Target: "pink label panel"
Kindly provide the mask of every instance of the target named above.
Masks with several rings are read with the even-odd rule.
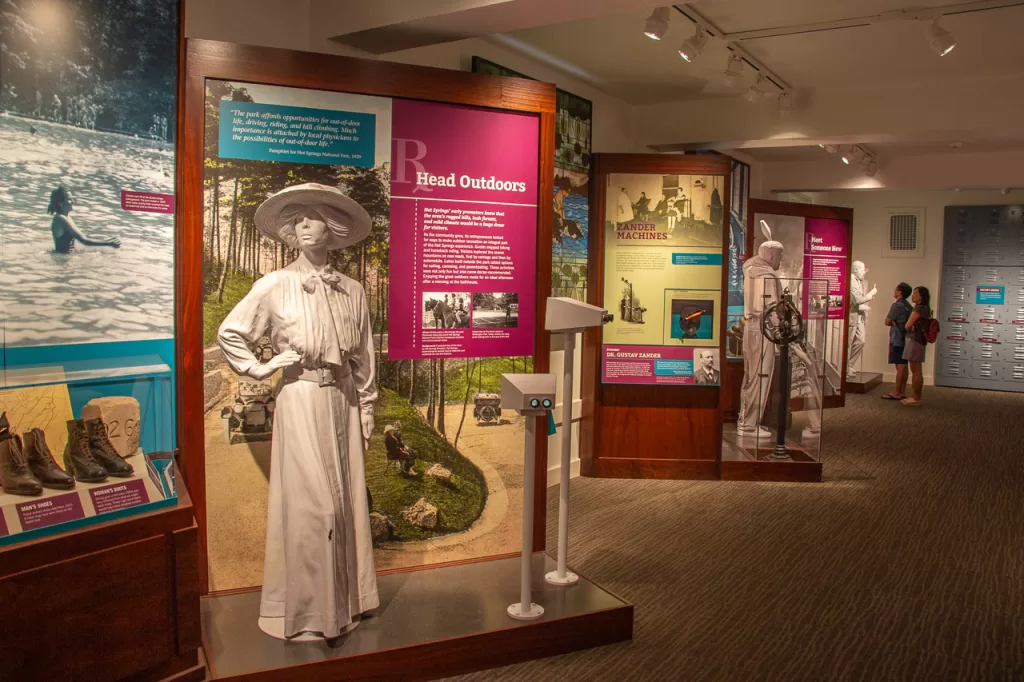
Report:
[[[715,347],[679,347],[608,344],[602,348],[602,382],[607,383],[666,385],[693,385],[716,386],[720,384],[719,348]]]
[[[97,514],[107,513],[148,503],[150,500],[143,480],[137,479],[129,481],[91,489],[90,493],[93,504]]]
[[[175,198],[173,194],[164,194],[121,190],[121,208],[127,211],[161,213],[168,214],[175,212]]]
[[[82,518],[85,516],[80,497],[76,492],[19,504],[16,507],[23,531],[28,531]]]

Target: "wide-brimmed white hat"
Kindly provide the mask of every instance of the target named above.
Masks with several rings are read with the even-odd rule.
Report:
[[[371,233],[371,219],[367,211],[338,188],[316,183],[305,183],[283,189],[267,199],[257,208],[254,218],[257,229],[266,236],[278,242],[287,243],[280,233],[285,226],[280,215],[286,208],[296,205],[325,205],[336,209],[340,223],[347,231],[342,233],[332,229],[327,247],[331,250],[346,248],[365,239]]]

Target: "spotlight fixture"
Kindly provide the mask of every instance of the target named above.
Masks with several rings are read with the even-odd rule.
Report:
[[[878,168],[877,162],[873,157],[865,166],[864,170],[866,177],[873,177],[876,175]]]
[[[951,33],[940,25],[941,15],[935,18],[929,26],[927,31],[929,43],[933,51],[940,56],[944,56],[950,53],[956,47],[956,42]]]
[[[842,155],[841,160],[844,164],[849,165],[850,165],[850,160],[848,156],[849,155]]]
[[[689,38],[683,42],[678,51],[681,58],[685,61],[691,63],[699,57],[703,51],[708,41],[708,34],[700,25],[696,25],[694,34]]]
[[[848,159],[862,163],[866,160],[867,154],[863,147],[859,145],[854,145],[850,148],[848,156],[843,159],[850,158]]]
[[[726,70],[723,73],[723,82],[728,87],[736,87],[740,82],[742,77],[744,65],[743,59],[735,54],[729,57]]]
[[[830,154],[836,154],[839,150],[839,145],[825,144],[824,145],[820,145],[823,149]]]
[[[660,7],[654,9],[652,13],[646,22],[644,34],[652,40],[661,40],[667,32],[669,25],[670,11],[670,7]]]
[[[779,93],[778,97],[777,110],[781,113],[788,112],[793,109],[793,104],[791,94],[788,92],[784,91]]]
[[[762,89],[762,85],[766,79],[763,74],[758,74],[756,79],[744,96],[744,99],[751,104],[758,102],[763,97],[764,93]]]

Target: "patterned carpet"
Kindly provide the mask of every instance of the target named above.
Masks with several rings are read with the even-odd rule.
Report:
[[[586,680],[705,681],[772,680],[1024,680],[1024,395],[925,387],[925,407],[917,409],[879,400],[880,389],[867,396],[850,396],[846,409],[826,411],[824,448],[825,484],[573,480],[570,565],[636,605],[634,641],[467,676],[459,680]],[[549,548],[558,511],[556,494],[549,509]]]

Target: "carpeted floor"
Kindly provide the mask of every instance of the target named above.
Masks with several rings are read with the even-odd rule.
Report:
[[[849,396],[847,408],[825,412],[825,484],[632,481],[579,479],[573,481],[570,565],[636,605],[634,642],[474,674],[459,680],[587,680],[702,681],[795,680],[1022,680],[1024,670],[1024,395],[925,387],[925,408],[914,409],[878,399],[880,389],[867,396]],[[549,495],[549,547],[553,549],[558,497]]]

